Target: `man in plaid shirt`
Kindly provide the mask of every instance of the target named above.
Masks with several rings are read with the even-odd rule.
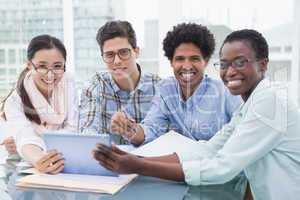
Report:
[[[136,63],[136,60],[139,55],[139,49],[137,46],[136,35],[130,23],[126,21],[109,21],[99,29],[96,38],[100,48],[102,57],[107,66],[108,72],[96,73],[87,87],[82,91],[81,98],[79,122],[79,130],[85,134],[91,133],[108,134],[112,134],[113,141],[117,144],[124,144],[128,142],[120,136],[114,135],[110,127],[111,116],[117,112],[122,112],[130,119],[137,122],[141,122],[150,108],[152,99],[155,94],[155,85],[161,79],[156,75],[143,73],[139,64]]]

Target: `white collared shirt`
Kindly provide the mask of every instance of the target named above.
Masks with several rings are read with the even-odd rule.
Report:
[[[229,181],[243,170],[249,181],[254,198],[260,200],[271,200],[294,199],[300,192],[300,117],[296,107],[287,97],[287,88],[283,87],[273,87],[268,80],[262,80],[244,104],[235,113],[229,124],[225,125],[212,139],[207,142],[200,142],[188,151],[184,152],[177,152],[185,175],[185,181],[191,185],[201,185],[220,184]]]

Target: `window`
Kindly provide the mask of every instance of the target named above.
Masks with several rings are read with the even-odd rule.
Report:
[[[287,53],[291,53],[292,51],[292,46],[285,46],[284,51]]]
[[[5,50],[4,49],[0,49],[0,64],[5,64]]]
[[[0,76],[7,74],[6,73],[6,69],[4,68],[0,68]]]
[[[10,64],[15,64],[16,62],[16,50],[14,49],[9,49],[8,56],[9,65]]]
[[[269,50],[270,52],[275,53],[280,53],[281,51],[281,47],[277,46],[272,46],[274,47],[270,47]]]

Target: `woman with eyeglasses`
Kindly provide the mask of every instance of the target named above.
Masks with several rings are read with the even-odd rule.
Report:
[[[55,151],[46,152],[45,144],[41,136],[42,132],[66,129],[70,131],[75,131],[77,126],[77,107],[74,81],[65,72],[66,64],[66,50],[62,42],[58,39],[49,35],[40,35],[32,39],[27,49],[27,66],[21,73],[17,81],[16,87],[5,100],[4,105],[4,116],[7,122],[17,127],[16,135],[10,139],[11,149],[6,139],[6,145],[11,154],[15,153],[13,146],[15,141],[17,151],[23,160],[28,162],[41,172],[53,174],[59,173],[64,168],[64,161],[60,153]]]
[[[106,168],[119,173],[135,173],[178,181],[184,181],[188,184],[197,186],[204,185],[221,184],[230,180],[238,174],[243,171],[248,179],[254,200],[271,200],[294,199],[300,192],[300,117],[296,105],[289,99],[286,86],[272,84],[265,78],[268,62],[268,45],[264,37],[258,31],[245,29],[233,32],[227,36],[221,47],[220,54],[220,77],[232,94],[241,96],[244,102],[235,113],[229,123],[224,126],[216,135],[206,142],[202,141],[183,152],[177,152],[171,155],[153,158],[143,158],[121,151],[115,145],[112,149],[99,144],[94,151],[94,157]]]

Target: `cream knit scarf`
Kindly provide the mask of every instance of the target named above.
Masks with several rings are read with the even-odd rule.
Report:
[[[58,84],[54,86],[52,93],[48,101],[47,100],[38,89],[36,85],[33,80],[32,71],[29,71],[26,76],[24,80],[24,87],[29,97],[41,120],[41,125],[37,127],[39,133],[43,132],[46,130],[56,130],[62,128],[63,123],[67,116],[67,98],[66,91],[67,83],[66,78],[64,75]]]

